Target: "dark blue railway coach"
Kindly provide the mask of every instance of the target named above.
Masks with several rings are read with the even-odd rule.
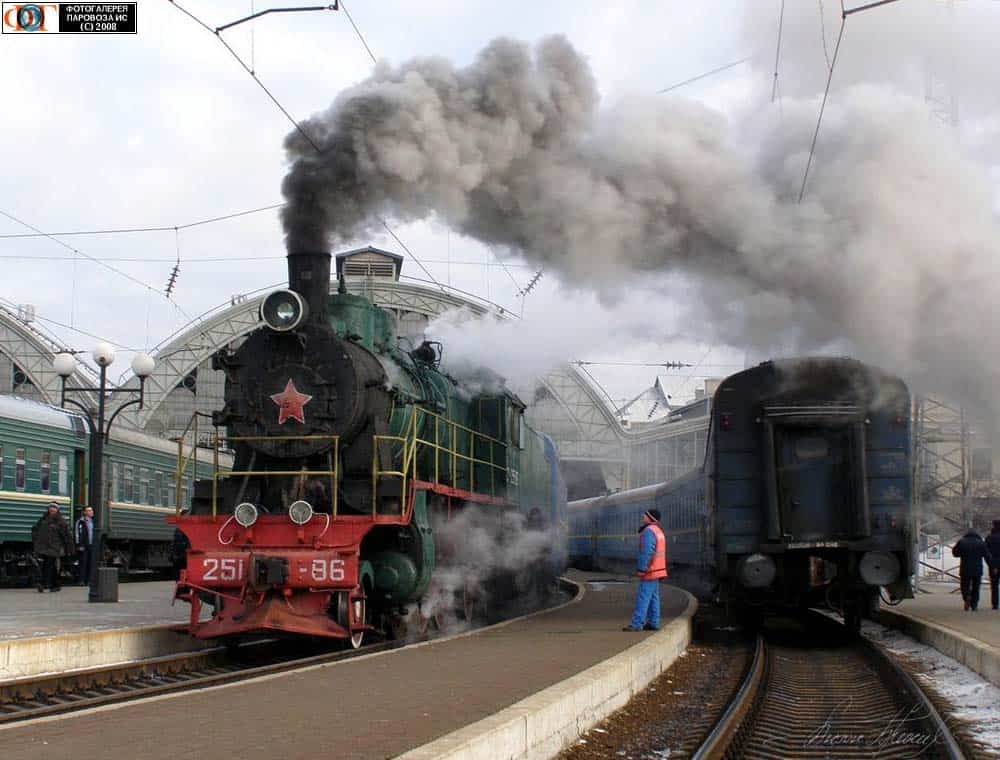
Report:
[[[912,547],[910,395],[901,379],[851,359],[815,358],[766,362],[725,379],[714,396],[706,456],[702,468],[671,482],[570,503],[570,551],[575,558],[606,569],[632,569],[641,513],[654,506],[660,509],[668,542],[670,573],[677,582],[703,594],[712,592],[727,604],[756,607],[828,605],[841,611],[851,628],[875,605],[882,587],[893,600],[911,596]]]

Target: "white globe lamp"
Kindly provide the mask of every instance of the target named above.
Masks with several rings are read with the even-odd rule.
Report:
[[[64,379],[68,378],[74,374],[76,370],[77,364],[75,357],[70,353],[65,352],[56,354],[53,360],[53,366],[57,374]]]
[[[146,353],[140,353],[135,356],[131,363],[131,368],[136,376],[143,379],[149,377],[154,371],[156,364],[154,359]]]
[[[115,361],[115,353],[114,349],[109,343],[101,342],[94,347],[92,354],[94,361],[101,367],[108,367]]]

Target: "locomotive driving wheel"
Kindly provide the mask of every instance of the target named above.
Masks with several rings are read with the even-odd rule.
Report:
[[[365,596],[354,598],[350,602],[351,606],[352,620],[355,623],[360,622],[366,625],[369,624],[367,606]],[[353,649],[358,649],[362,645],[366,629],[356,630],[351,629],[350,644]]]

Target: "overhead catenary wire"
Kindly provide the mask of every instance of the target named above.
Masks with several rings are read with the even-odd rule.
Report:
[[[346,6],[341,0],[340,6],[362,44],[367,52],[373,63],[377,63],[377,59],[360,30],[354,21]]]
[[[116,348],[126,351],[133,351],[138,352],[142,349],[127,346],[116,341],[81,329],[69,324],[64,323],[54,319],[46,317],[40,314],[36,313],[34,318],[39,321],[67,329],[71,331],[99,341],[107,342]],[[17,309],[17,304],[9,299],[0,296],[0,304],[4,304],[9,308]]]
[[[710,70],[657,91],[656,94],[661,94],[666,93],[692,83],[709,77],[740,65],[751,60],[752,56],[748,56],[738,60]]]
[[[76,230],[47,233],[42,232],[24,233],[8,233],[0,234],[0,239],[8,239],[59,236],[59,237],[158,232],[167,232],[191,228],[223,221],[261,212],[280,208],[287,205],[283,202],[190,222],[173,225],[143,226],[137,227],[117,227],[87,230]]]
[[[825,10],[823,0],[818,0],[820,23],[822,46],[827,69],[831,69],[831,64],[830,57],[828,52],[826,35],[825,30]]]
[[[99,260],[59,239],[52,234],[46,233],[30,224],[5,211],[0,210],[1,215],[27,228],[32,230],[40,236],[47,238],[78,255],[83,257],[132,282],[153,292],[160,292],[155,287],[105,262]],[[185,318],[190,319],[189,315],[175,302],[170,302]]]
[[[232,56],[251,77],[265,93],[272,102],[303,137],[316,151],[322,153],[321,149],[313,139],[291,115],[271,91],[256,74],[225,40],[218,30],[214,29],[174,0],[169,0],[176,8],[197,23],[207,31],[213,34]]]
[[[776,100],[778,91],[779,66],[781,46],[783,31],[783,21],[785,6],[785,0],[781,0],[778,27],[773,78],[771,101],[772,103]]]
[[[845,30],[847,17],[856,13],[897,2],[899,0],[878,0],[848,9],[841,0],[841,23],[832,59],[830,63],[827,80],[805,168],[798,198],[800,204],[804,196],[811,164],[813,159],[832,80]]]
[[[206,30],[212,33],[239,63],[268,96],[272,102],[318,154],[322,155],[324,151],[291,115],[276,97],[257,76],[254,72],[222,37],[220,33],[221,27],[214,29],[174,0],[169,0],[175,7]],[[423,264],[401,240],[384,219],[379,220],[389,233],[420,267],[429,278],[444,291],[445,287],[433,277]],[[342,1],[341,2],[328,7],[332,10],[342,9],[373,62],[377,62],[376,57]]]
[[[380,218],[380,221],[385,229],[393,238],[410,256],[420,267],[430,280],[436,284],[442,291],[447,292],[447,288],[434,277],[421,261],[412,252],[393,230],[389,226],[385,220]]]

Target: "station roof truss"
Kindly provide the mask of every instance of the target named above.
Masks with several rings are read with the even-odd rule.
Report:
[[[57,353],[71,351],[33,323],[19,319],[16,313],[0,305],[0,352],[8,357],[28,378],[47,403],[58,405],[60,400],[61,378],[54,370],[53,359]],[[96,387],[96,378],[85,364],[78,363],[78,370],[67,380],[70,385],[78,387]],[[92,403],[95,399],[87,398],[85,403]]]

